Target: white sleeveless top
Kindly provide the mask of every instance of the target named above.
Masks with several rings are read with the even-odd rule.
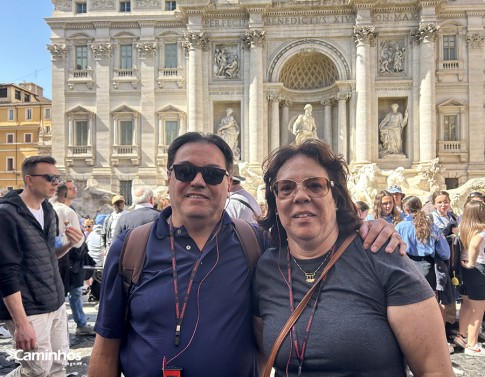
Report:
[[[482,240],[479,246],[479,254],[477,259],[477,263],[484,264],[485,264],[485,230],[479,233],[479,234],[482,238]]]

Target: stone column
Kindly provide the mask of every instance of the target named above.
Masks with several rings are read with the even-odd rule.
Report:
[[[271,127],[270,136],[270,151],[271,151],[280,146],[280,137],[281,131],[279,112],[279,103],[280,99],[279,95],[277,91],[273,91],[267,94],[268,101],[271,105],[271,119],[270,123]]]
[[[289,110],[290,105],[291,107],[292,102],[288,100],[284,100],[281,105],[282,107],[282,121],[281,119],[282,124],[281,145],[288,145],[289,141],[288,138]]]
[[[188,118],[187,131],[203,131],[203,120],[204,114],[203,110],[202,81],[202,51],[208,48],[209,42],[209,38],[206,37],[203,32],[185,32],[182,44],[188,56],[187,89],[187,100]]]
[[[332,103],[331,99],[326,99],[321,101],[321,102],[324,107],[324,141],[327,143],[331,146],[332,146],[332,139],[333,135],[332,128],[333,127],[332,122]]]
[[[264,139],[263,128],[261,123],[264,115],[263,108],[263,47],[265,40],[265,30],[252,29],[245,32],[243,39],[244,47],[250,51],[250,61],[249,106],[249,133],[248,137],[250,141],[249,148],[249,163],[261,163],[264,157],[264,147],[262,142]]]
[[[95,24],[96,30],[96,34],[101,36],[102,39],[97,39],[90,47],[95,59],[96,85],[95,84],[96,96],[96,114],[97,118],[96,125],[96,129],[93,136],[94,140],[95,149],[94,153],[98,154],[101,158],[96,159],[96,167],[99,168],[102,166],[108,168],[110,164],[109,159],[111,152],[110,126],[109,122],[111,109],[110,104],[110,90],[111,86],[110,77],[110,60],[112,53],[112,44],[106,39],[106,34],[109,33],[109,27],[103,23]],[[105,174],[104,179],[108,179],[110,172],[107,170],[101,174]]]
[[[68,117],[68,133],[69,131],[68,140],[68,146],[74,146],[74,122],[71,114]]]
[[[56,129],[55,133],[51,131],[52,137],[52,156],[56,159],[57,163],[56,165],[60,172],[65,172],[65,157],[67,153],[67,149],[65,147],[66,141],[65,128],[65,107],[64,94],[66,78],[66,53],[67,49],[65,44],[59,43],[54,43],[47,46],[48,49],[51,54],[52,68],[52,108],[56,110],[52,112],[52,130]]]
[[[338,102],[338,140],[337,151],[343,155],[346,160],[348,160],[348,137],[347,114],[347,108],[346,101],[350,98],[351,94],[348,92],[340,92],[336,95],[336,99]]]
[[[153,41],[144,41],[135,44],[140,56],[140,77],[141,83],[140,88],[142,101],[141,102],[141,117],[147,121],[138,122],[138,116],[135,120],[135,131],[133,144],[138,146],[137,153],[140,157],[142,148],[145,156],[143,161],[149,166],[154,166],[156,162],[152,159],[157,153],[158,147],[154,136],[156,132],[155,128],[156,124],[155,113],[155,58],[157,51],[157,42]]]
[[[362,25],[360,26],[354,26],[354,41],[356,44],[356,90],[357,94],[355,146],[355,157],[357,162],[368,163],[370,160],[370,133],[369,126],[371,123],[371,116],[370,112],[371,108],[370,73],[370,54],[369,47],[375,43],[376,34],[374,26]]]
[[[429,23],[421,26],[410,34],[420,45],[419,51],[420,53],[420,93],[419,108],[420,130],[420,161],[423,162],[436,158],[436,136],[435,85],[435,40],[439,26],[433,23]]]
[[[484,99],[483,88],[484,84],[483,69],[483,45],[485,37],[482,32],[469,32],[466,39],[468,46],[468,65],[469,83],[468,87],[469,93],[469,131],[467,137],[469,141],[469,160],[470,164],[484,163],[484,153],[485,147],[483,131],[483,125],[484,111],[483,107]],[[460,129],[463,129],[464,125],[463,119],[460,119]],[[459,140],[463,140],[462,135],[460,131]],[[479,24],[481,25],[482,16],[480,16]]]

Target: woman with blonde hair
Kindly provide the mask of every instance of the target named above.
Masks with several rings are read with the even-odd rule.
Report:
[[[460,316],[460,328],[467,327],[467,343],[465,347],[465,354],[475,356],[485,356],[485,349],[478,342],[478,336],[485,309],[485,204],[480,201],[476,200],[468,203],[465,208],[461,222],[459,226],[459,233],[463,246],[467,253],[467,256],[462,256],[462,266],[464,267],[462,273],[468,296],[468,307]]]

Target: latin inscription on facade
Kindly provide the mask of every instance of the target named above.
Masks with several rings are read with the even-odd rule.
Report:
[[[382,13],[373,14],[372,17],[372,22],[391,22],[410,21],[414,21],[419,20],[419,16],[418,13],[406,12],[402,13]]]

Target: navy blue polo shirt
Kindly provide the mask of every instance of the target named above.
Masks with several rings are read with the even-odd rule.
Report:
[[[224,212],[221,231],[206,247],[202,255],[198,247],[183,227],[175,229],[175,248],[179,289],[179,301],[182,306],[192,268],[198,257],[201,261],[193,282],[182,325],[180,346],[176,347],[174,341],[176,323],[174,291],[168,219],[171,214],[171,207],[164,210],[152,229],[147,246],[147,261],[139,284],[133,287],[128,299],[123,293],[122,278],[119,274],[119,258],[125,233],[121,234],[112,245],[105,265],[98,316],[95,327],[96,332],[106,338],[122,338],[120,357],[122,371],[126,377],[162,377],[162,363],[164,356],[170,365],[183,367],[183,377],[222,377],[233,376],[250,377],[257,376],[256,347],[252,329],[251,292],[251,276],[244,253],[233,227],[231,218]],[[129,317],[126,323],[124,318],[127,301],[129,306]]]

